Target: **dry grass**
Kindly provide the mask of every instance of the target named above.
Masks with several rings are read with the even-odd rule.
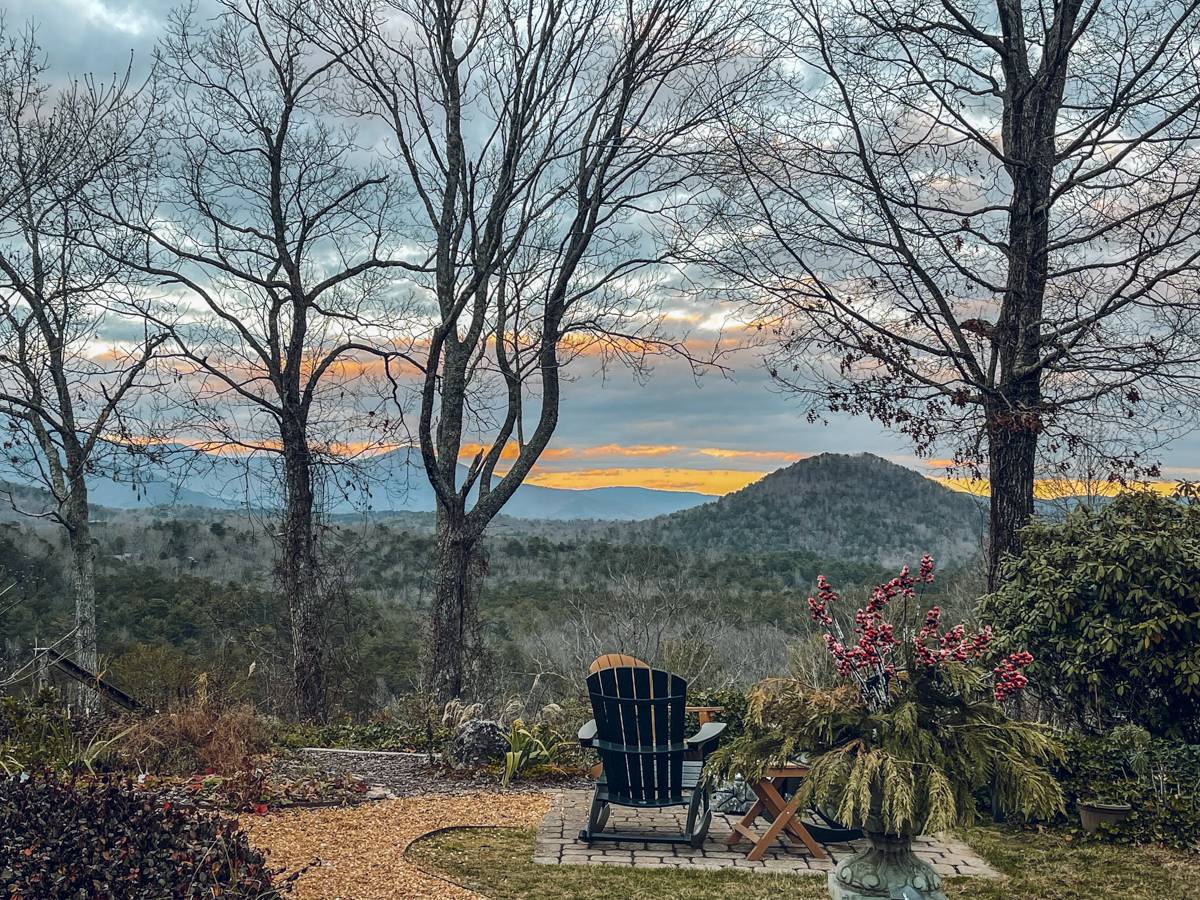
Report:
[[[271,750],[270,727],[247,705],[220,708],[205,704],[194,704],[177,710],[156,714],[137,721],[130,732],[120,742],[118,753],[123,762],[141,771],[162,774],[190,775],[208,770],[225,775],[251,768],[253,759]]]
[[[318,864],[299,877],[293,897],[297,900],[446,900],[479,896],[451,884],[405,858],[405,851],[416,838],[432,830],[459,825],[535,827],[549,807],[550,796],[543,793],[492,792],[456,796],[424,796],[372,803],[353,808],[286,812],[261,817],[245,816],[242,821],[254,845],[267,852],[271,867],[294,871],[317,859]]]

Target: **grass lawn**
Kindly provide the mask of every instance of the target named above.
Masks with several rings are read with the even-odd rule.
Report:
[[[682,900],[748,900],[752,898],[827,899],[823,877],[766,876],[742,872],[646,870],[601,866],[545,866],[532,863],[534,830],[515,829],[455,829],[418,840],[408,851],[409,860],[496,900],[523,898],[597,900],[618,896],[632,900],[662,900],[665,896]],[[1200,859],[1156,848],[1134,848],[1068,842],[1062,835],[1021,833],[992,828],[976,828],[966,835],[968,842],[1007,877],[1000,881],[962,877],[945,883],[948,897],[968,900],[1095,900],[1108,897],[1132,900],[1200,900]]]

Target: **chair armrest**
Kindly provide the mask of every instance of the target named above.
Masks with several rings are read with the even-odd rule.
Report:
[[[578,735],[578,739],[581,746],[585,748],[590,748],[597,735],[597,726],[594,719],[584,724],[579,730]]]
[[[686,746],[690,749],[698,749],[705,755],[715,748],[727,726],[725,722],[709,722],[701,727],[695,734],[685,740]]]

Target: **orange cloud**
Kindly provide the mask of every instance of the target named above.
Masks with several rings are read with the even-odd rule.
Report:
[[[217,456],[244,456],[257,452],[278,452],[282,450],[282,443],[279,439],[265,438],[241,441],[233,437],[222,439],[204,439],[179,435],[168,437],[124,436],[112,434],[105,438],[114,443],[138,447],[165,446],[177,446]],[[382,454],[410,446],[403,443],[380,441],[348,441],[323,443],[316,440],[310,440],[310,449],[340,457],[349,458]]]
[[[1115,482],[1090,482],[1068,479],[1040,479],[1035,481],[1034,492],[1037,499],[1048,500],[1079,496],[1115,496],[1127,490],[1148,490],[1165,495],[1173,494],[1177,486],[1175,482],[1163,481],[1149,481],[1132,483],[1127,487]],[[989,482],[985,479],[932,477],[933,480],[953,490],[984,497],[989,495]]]
[[[486,453],[490,448],[491,444],[473,443],[465,443],[460,446],[459,459],[472,459],[480,453]],[[517,458],[518,453],[518,448],[515,443],[509,442],[501,452],[500,459],[510,461]]]
[[[792,463],[808,457],[813,454],[785,451],[763,450],[739,450],[720,448],[700,448],[696,452],[703,455],[717,458],[746,459]]]
[[[630,445],[606,444],[567,452],[579,458],[596,458],[610,456],[626,456],[639,458],[663,456],[680,451],[684,449],[676,445]]]
[[[640,468],[609,468],[554,472],[535,472],[526,480],[530,483],[548,487],[578,489],[618,486],[632,486],[675,491],[688,491],[713,495],[720,495],[738,490],[763,477],[766,472],[717,469],[712,470],[662,467],[644,467]]]
[[[547,448],[539,458],[543,461],[577,459],[593,459],[613,456],[641,458],[662,456],[681,451],[684,448],[674,445],[627,445],[608,444],[582,448]],[[462,445],[459,458],[466,459],[472,458],[482,450],[485,451],[491,446],[479,443],[470,443]],[[516,458],[518,451],[516,443],[511,442],[502,450],[501,459],[511,460]]]
[[[721,459],[740,459],[787,464],[806,458],[813,454],[778,450],[745,450],[713,447],[691,448],[679,445],[621,445],[613,443],[588,447],[549,448],[540,455],[543,461],[600,459],[609,457],[650,458],[672,455],[698,455]],[[461,458],[468,459],[491,446],[479,443],[463,444],[460,454]],[[501,458],[505,460],[515,459],[517,452],[516,444],[510,443],[503,451]]]

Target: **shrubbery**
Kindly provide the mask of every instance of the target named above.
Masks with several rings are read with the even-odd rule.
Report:
[[[996,628],[999,649],[1028,649],[1036,657],[1029,676],[1051,706],[1088,728],[1101,729],[1120,722],[1134,722],[1159,735],[1200,739],[1200,544],[1200,493],[1186,485],[1174,499],[1146,492],[1124,492],[1100,510],[1076,509],[1062,523],[1029,525],[1022,533],[1023,553],[1006,563],[1002,587],[982,601],[982,617]]]
[[[743,733],[749,702],[745,690],[736,688],[722,688],[713,690],[689,690],[687,700],[689,706],[707,706],[720,707],[722,711],[715,716],[716,720],[727,724],[725,739],[726,741]]]
[[[1104,826],[1098,835],[1102,839],[1133,843],[1161,843],[1180,849],[1195,851],[1200,844],[1200,746],[1151,736],[1137,726],[1122,726],[1103,736],[1066,736],[1067,753],[1057,773],[1070,806],[1074,807],[1081,800],[1129,803],[1134,810],[1127,820],[1115,826]]]
[[[32,698],[8,696],[0,698],[0,775],[47,769],[63,773],[91,771],[106,764],[112,756],[112,750],[118,736],[102,730],[96,722],[82,723],[70,716],[58,695],[51,691],[44,691]]]
[[[414,750],[423,751],[429,749],[431,742],[439,746],[449,737],[438,719],[424,712],[414,719],[402,719],[384,712],[363,723],[339,722],[316,725],[309,723],[290,723],[279,732],[278,740],[285,748],[294,749],[310,746],[352,749],[394,751]]]
[[[42,776],[8,778],[0,782],[0,895],[17,897],[268,898],[280,896],[261,853],[253,848],[235,821],[173,805],[148,791],[137,791],[111,778],[85,783]]]

